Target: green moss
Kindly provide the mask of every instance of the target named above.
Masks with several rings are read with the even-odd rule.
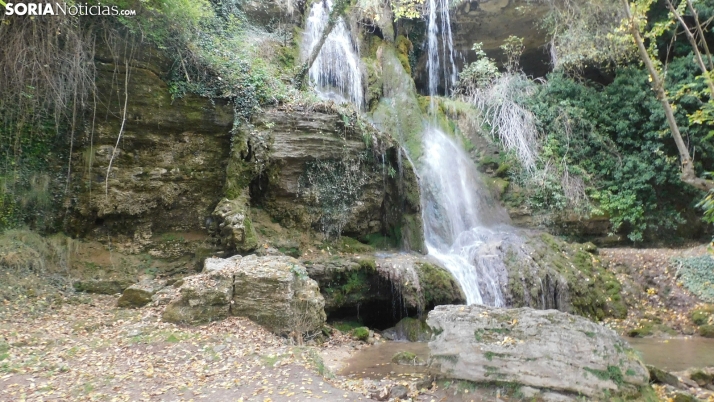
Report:
[[[328,243],[331,247],[339,251],[349,253],[369,253],[374,251],[374,249],[371,245],[363,243],[353,238],[346,236],[341,236],[338,240]]]
[[[406,72],[399,59],[397,50],[385,42],[381,47],[382,51],[381,77],[384,84],[384,96],[372,112],[372,118],[375,124],[385,132],[391,133],[402,145],[407,151],[412,160],[418,160],[423,155],[421,136],[424,130],[425,115],[419,107],[417,99],[416,88],[412,79]]]
[[[353,329],[351,333],[353,337],[357,339],[362,341],[366,341],[369,337],[369,329],[366,327],[360,327]]]
[[[706,325],[709,321],[712,314],[711,308],[703,308],[699,309],[691,310],[690,316],[692,321],[697,325]]]
[[[714,338],[714,325],[702,325],[704,326],[700,326],[698,331],[700,336],[702,336],[708,338]]]
[[[372,259],[361,259],[357,260],[360,267],[351,270],[334,272],[329,281],[321,286],[321,291],[325,297],[332,300],[331,305],[337,309],[347,303],[354,304],[366,299],[371,288],[371,280],[376,274],[376,262]]]
[[[249,252],[256,249],[258,245],[257,236],[250,217],[246,215],[243,223],[245,230],[245,236],[243,244],[239,247],[239,251]]]
[[[497,353],[489,351],[488,351],[484,353],[484,358],[485,356],[488,361],[492,361],[494,357],[501,358],[503,358],[511,355],[507,353]]]
[[[474,337],[477,342],[481,342],[483,339],[483,330],[475,330],[474,333]]]
[[[510,183],[510,181],[497,177],[487,179],[487,184],[495,196],[500,199],[507,189]]]
[[[587,246],[573,243],[567,243],[548,234],[528,238],[526,249],[531,260],[537,265],[537,269],[523,269],[517,249],[507,250],[505,264],[509,272],[509,291],[515,300],[514,307],[528,306],[528,300],[537,302],[544,299],[542,283],[548,283],[550,288],[555,287],[558,292],[567,292],[566,296],[554,301],[549,301],[550,293],[545,299],[551,303],[545,308],[571,309],[572,312],[597,321],[607,317],[624,318],[627,314],[627,308],[621,296],[621,285],[613,273],[607,270],[594,255],[587,251]],[[558,304],[569,299],[569,305]],[[543,307],[537,304],[533,307]]]
[[[446,361],[451,363],[454,364],[458,362],[458,355],[454,354],[443,354],[439,355],[433,355],[432,357],[436,359]]]
[[[424,301],[427,306],[434,306],[442,304],[464,303],[465,299],[460,287],[451,274],[447,271],[439,267],[429,263],[417,263],[416,266],[419,279],[423,291]]]
[[[330,324],[341,332],[345,333],[349,333],[350,332],[356,328],[362,327],[361,323],[357,321],[337,321]]]
[[[395,327],[398,332],[404,334],[407,340],[411,342],[422,342],[430,340],[432,333],[431,329],[424,320],[420,320],[415,318],[408,317],[401,320]]]
[[[619,367],[610,365],[612,366],[607,366],[607,370],[603,370],[595,369],[587,367],[584,368],[585,371],[592,374],[599,379],[603,381],[612,380],[619,388],[624,384],[623,375]]]
[[[419,357],[414,353],[406,351],[396,353],[392,358],[391,362],[400,365],[424,365],[425,361]]]
[[[641,323],[641,322],[639,326],[630,330],[627,336],[639,338],[643,337],[650,336],[654,333],[654,324],[650,322]]]

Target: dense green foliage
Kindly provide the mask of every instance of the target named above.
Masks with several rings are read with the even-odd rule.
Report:
[[[263,105],[284,101],[292,93],[288,76],[294,62],[292,31],[254,26],[240,10],[241,0],[209,2],[205,0],[190,2],[183,0],[155,0],[146,2],[133,0],[114,0],[121,8],[138,9],[137,18],[119,18],[120,22],[133,34],[168,52],[175,60],[169,79],[172,96],[179,98],[190,92],[215,99],[222,98],[231,101],[235,107],[237,123],[245,121]]]
[[[618,69],[615,81],[605,87],[579,82],[560,73],[551,73],[546,84],[539,86],[534,96],[522,100],[537,118],[540,132],[544,133],[540,164],[547,164],[552,173],[547,176],[541,187],[535,188],[529,202],[537,209],[564,210],[571,207],[562,178],[564,174],[581,180],[591,202],[580,206],[585,213],[604,213],[610,217],[614,231],[625,232],[632,241],[642,241],[646,234],[661,236],[665,235],[683,221],[681,209],[693,206],[700,194],[680,181],[677,151],[669,134],[663,111],[648,87],[646,72],[633,66]],[[701,102],[697,97],[681,97],[677,117],[697,156],[696,161],[699,169],[711,169],[714,159],[714,146],[708,139],[705,126],[688,123],[687,114]],[[692,81],[696,70],[690,57],[681,57],[671,62],[669,68],[669,85],[673,88]]]

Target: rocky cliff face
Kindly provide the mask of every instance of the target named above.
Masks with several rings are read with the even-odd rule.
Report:
[[[399,145],[390,137],[378,131],[351,111],[341,110],[328,104],[296,109],[280,108],[269,110],[239,132],[242,142],[242,169],[250,169],[255,173],[249,184],[252,203],[258,204],[274,219],[285,227],[317,230],[329,238],[343,234],[358,238],[374,234],[382,234],[400,237],[406,248],[422,251],[419,192],[416,174]]]
[[[149,239],[154,232],[199,231],[205,229],[205,222],[221,195],[225,174],[224,167],[230,145],[230,132],[233,122],[232,107],[193,95],[173,101],[167,85],[161,78],[165,60],[159,56],[152,59],[139,59],[128,65],[121,60],[97,60],[97,107],[88,120],[93,122],[75,142],[72,157],[72,190],[75,195],[69,207],[72,212],[68,228],[72,234],[96,238],[118,236],[130,239]]]
[[[105,49],[98,51],[98,109],[89,116],[92,123],[75,142],[72,155],[72,190],[75,195],[69,206],[68,230],[74,235],[123,243],[130,252],[145,251],[155,246],[158,234],[170,232],[212,234],[216,251],[248,253],[258,245],[250,214],[250,205],[264,208],[273,220],[284,226],[331,237],[343,234],[359,237],[375,234],[392,236],[408,248],[420,251],[422,247],[417,177],[410,163],[402,158],[400,146],[387,135],[380,133],[352,112],[329,105],[271,108],[232,134],[234,119],[232,107],[224,102],[190,95],[174,100],[164,79],[171,63],[159,52],[144,46],[142,55],[129,61]]]

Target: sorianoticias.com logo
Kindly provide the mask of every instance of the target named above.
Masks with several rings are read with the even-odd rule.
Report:
[[[50,16],[59,15],[82,16],[132,16],[136,15],[136,10],[123,10],[116,6],[107,6],[100,3],[95,4],[58,2],[52,3],[48,2],[38,3],[25,2],[17,3],[9,2],[6,0],[0,0],[0,9],[4,8],[6,17],[14,15],[21,16]]]

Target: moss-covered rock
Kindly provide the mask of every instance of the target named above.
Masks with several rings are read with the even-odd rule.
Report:
[[[384,330],[382,335],[389,340],[417,342],[426,342],[430,340],[433,333],[431,329],[424,320],[420,319],[412,318],[407,317],[399,321],[395,327]]]
[[[363,341],[367,341],[369,337],[370,333],[369,328],[365,327],[357,327],[359,328],[354,328],[351,332],[351,334],[355,339]]]
[[[418,276],[425,306],[428,308],[444,304],[460,304],[465,303],[466,299],[460,286],[452,274],[445,269],[439,266],[429,262],[417,262],[415,266]]]
[[[218,234],[224,247],[228,250],[246,253],[254,250],[257,246],[257,237],[251,219],[249,212],[247,189],[234,199],[223,198],[216,207],[213,214],[216,220]]]
[[[162,288],[164,287],[164,284],[157,281],[144,281],[132,285],[123,291],[122,296],[117,301],[117,307],[143,307],[152,301],[152,297]]]
[[[680,386],[680,382],[678,378],[674,375],[668,372],[651,365],[646,365],[649,372],[651,382],[670,385],[677,388]]]
[[[695,309],[690,312],[690,317],[693,323],[699,326],[709,324],[710,319],[714,316],[714,306],[708,305]]]
[[[525,308],[511,309],[493,308],[475,304],[467,306],[439,306],[429,313],[427,322],[436,335],[430,343],[431,367],[447,378],[463,379],[480,383],[498,381],[582,395],[589,400],[612,400],[613,396],[637,394],[640,387],[648,386],[649,372],[637,355],[621,337],[612,330],[581,317],[557,311]]]
[[[547,309],[552,308],[585,316],[595,320],[600,320],[606,317],[624,318],[627,313],[627,308],[621,296],[621,285],[613,273],[607,270],[595,255],[588,251],[588,246],[575,243],[568,243],[548,234],[537,234],[525,233],[526,239],[522,244],[514,243],[509,245],[504,262],[508,271],[508,304],[515,307],[526,306]]]
[[[714,338],[714,325],[703,325],[699,327],[698,331],[699,335],[708,338]]]
[[[398,352],[392,357],[391,362],[398,365],[417,366],[421,366],[427,363],[421,358],[414,353],[406,351],[401,351],[403,352]]]
[[[239,255],[227,259],[211,258],[206,260],[203,273],[185,278],[175,297],[164,310],[163,317],[164,321],[194,324],[224,319],[230,315],[247,317],[277,334],[283,335],[291,333],[299,335],[321,331],[325,321],[324,301],[318,290],[317,283],[309,278],[304,268],[295,259],[285,256],[274,256],[258,257],[254,255],[243,257]]]

